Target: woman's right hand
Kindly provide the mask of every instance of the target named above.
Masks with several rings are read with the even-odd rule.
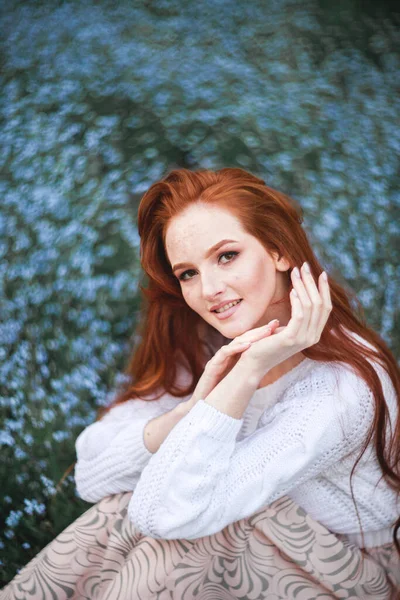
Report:
[[[207,362],[203,373],[190,400],[186,403],[188,411],[196,404],[199,399],[205,399],[222,379],[226,376],[237,363],[242,355],[250,347],[252,342],[256,342],[273,334],[279,326],[279,321],[275,319],[264,326],[252,329],[235,338],[229,343],[221,347],[211,359]]]

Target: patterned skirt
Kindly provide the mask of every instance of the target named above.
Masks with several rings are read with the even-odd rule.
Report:
[[[400,561],[394,545],[387,544],[364,551],[350,543],[345,536],[333,533],[312,518],[286,495],[249,517],[228,525],[221,532],[193,540],[159,540],[141,534],[127,516],[127,508],[132,492],[108,496],[90,508],[62,532],[25,566],[0,593],[0,600],[234,600],[288,600],[333,599],[396,600],[400,599]]]

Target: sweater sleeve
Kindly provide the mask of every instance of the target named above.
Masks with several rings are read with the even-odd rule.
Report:
[[[192,409],[174,428],[144,469],[128,508],[128,517],[141,532],[155,538],[172,539],[194,539],[220,531],[229,524],[250,516],[308,479],[322,472],[359,446],[363,441],[373,418],[374,405],[371,391],[355,373],[343,370],[336,385],[326,368],[317,370],[319,375],[314,377],[310,386],[301,381],[293,385],[285,399],[266,411],[262,416],[257,430],[242,441],[235,443],[243,419],[238,420],[218,410],[202,399]]]
[[[171,410],[191,396],[177,398],[166,393],[157,400],[148,401],[139,399],[133,399],[114,407],[100,420],[88,426],[80,433],[75,443],[77,458],[75,469],[75,481],[78,494],[81,498],[89,502],[97,502],[106,496],[125,491],[133,491],[144,467],[153,455],[144,444],[143,435],[146,424],[152,419]]]

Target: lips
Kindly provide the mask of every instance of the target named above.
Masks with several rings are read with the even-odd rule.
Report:
[[[216,310],[218,310],[231,303],[234,302],[241,303],[239,302],[243,300],[241,299],[234,299],[220,304],[216,306],[212,309],[211,308],[211,312],[216,312]]]

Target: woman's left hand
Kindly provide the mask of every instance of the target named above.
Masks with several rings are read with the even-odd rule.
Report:
[[[318,279],[318,289],[312,274],[307,271],[304,263],[299,273],[298,268],[292,269],[291,276],[293,287],[290,296],[292,312],[291,318],[287,326],[276,329],[272,336],[254,342],[241,356],[238,365],[245,365],[248,370],[260,379],[275,366],[304,349],[317,343],[326,324],[332,308],[331,296],[328,281],[324,279],[322,272]],[[300,276],[295,276],[297,271]]]

